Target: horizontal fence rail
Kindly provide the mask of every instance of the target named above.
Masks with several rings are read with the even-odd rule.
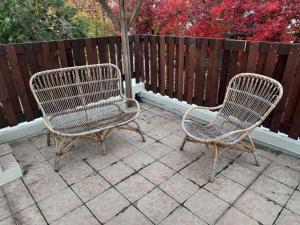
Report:
[[[214,106],[222,103],[228,82],[235,74],[243,72],[252,72],[262,74],[278,80],[283,86],[284,92],[282,100],[272,113],[266,120],[263,125],[274,132],[282,132],[295,139],[300,138],[300,44],[243,41],[237,40],[168,36],[134,35],[129,37],[130,59],[133,72],[132,76],[138,82],[144,82],[147,90],[190,103],[207,106]],[[62,67],[109,62],[118,65],[122,71],[121,52],[121,40],[119,36],[95,38],[6,45],[0,45],[0,128],[15,125],[24,121],[30,121],[41,116],[40,112],[30,91],[28,83],[31,75],[39,71]]]

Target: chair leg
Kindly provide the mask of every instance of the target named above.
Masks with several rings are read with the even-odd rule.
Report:
[[[47,146],[50,146],[51,145],[50,132],[48,129],[47,134]]]
[[[187,140],[188,136],[184,136],[186,137],[184,138],[181,145],[179,149],[182,151]]]
[[[248,134],[248,138],[252,149],[252,153],[256,162],[256,165],[259,167],[261,165],[258,157],[256,151],[255,145],[253,140],[250,134]]]
[[[104,157],[106,154],[105,140],[102,140],[102,150],[103,152],[102,153]]]
[[[210,180],[210,182],[214,182],[215,178],[216,171],[217,167],[218,157],[219,155],[218,148],[217,144],[214,144],[213,147],[213,161],[212,168],[212,172]]]
[[[59,164],[60,158],[62,154],[63,153],[57,152],[55,157],[55,161],[54,168],[55,172],[58,172],[59,170]]]
[[[139,124],[137,123],[139,122],[133,121],[133,123],[135,123],[137,127],[137,131],[140,135],[142,139],[143,142],[146,142],[144,135],[141,129]]]

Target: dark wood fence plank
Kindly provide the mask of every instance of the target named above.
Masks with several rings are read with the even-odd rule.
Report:
[[[277,43],[271,44],[273,43],[271,43],[268,50],[265,64],[263,72],[264,75],[271,77],[273,77],[273,74],[274,72],[277,59],[278,52],[279,48],[279,44]]]
[[[248,43],[249,47],[249,50],[247,59],[246,68],[246,72],[251,72],[251,73],[256,71],[256,65],[258,57],[258,53],[259,43],[257,42],[250,42]]]
[[[221,56],[222,46],[222,39],[211,39],[209,58],[208,67],[207,83],[206,81],[207,86],[206,91],[205,104],[208,106],[215,106],[217,102],[218,90],[218,86],[220,67]]]
[[[183,77],[184,63],[185,45],[184,47],[185,42],[183,37],[176,37],[175,41],[176,45],[176,68],[175,87],[175,95],[178,100],[182,100],[183,98],[183,87],[184,81]]]
[[[27,93],[25,86],[26,86],[25,82],[21,73],[21,69],[20,69],[17,55],[15,49],[13,45],[6,45],[5,48],[7,59],[9,62],[11,69],[12,73],[11,73],[14,80],[14,82],[16,86],[16,93],[19,97],[21,101],[22,107],[24,111],[25,117],[27,121],[31,121],[34,118],[33,115],[30,102]]]
[[[287,103],[288,97],[290,93],[290,88],[293,81],[296,68],[298,64],[300,53],[300,45],[292,45],[290,49],[290,50],[286,64],[281,82],[283,86],[283,96],[281,100],[275,109],[274,108],[271,125],[271,130],[275,132],[279,130],[280,125],[280,121],[282,121],[282,118],[284,113],[285,107]]]
[[[97,38],[98,50],[98,56],[101,64],[102,63],[107,63],[109,62],[108,51],[108,37],[100,37],[102,38]]]
[[[85,45],[85,41],[82,39],[77,39],[72,41],[73,52],[73,56],[74,60],[76,66],[86,65],[85,49],[84,50]]]
[[[85,42],[86,50],[87,60],[88,64],[98,64],[98,60],[97,47],[97,40],[94,38],[90,39],[86,39]]]
[[[149,36],[147,35],[143,35],[142,37],[144,45],[144,56],[145,72],[145,86],[146,90],[149,90],[150,78],[149,80],[150,74],[149,75],[150,70],[149,65],[150,67],[149,60]]]
[[[167,91],[167,95],[172,98],[174,94],[174,87],[175,85],[174,80],[175,82],[174,75],[174,37],[172,36],[167,36],[166,40],[167,44],[167,86],[166,84]]]
[[[141,54],[140,50],[141,52],[140,45],[139,36],[136,35],[134,38],[134,55],[135,61],[134,59],[135,73],[136,81],[138,84],[141,80],[141,67],[142,65]]]
[[[109,53],[110,59],[110,63],[115,64],[116,64],[116,55],[115,42],[115,38],[113,37],[108,37],[109,47]]]
[[[188,55],[186,61],[187,62],[186,79],[185,94],[187,103],[191,104],[193,99],[194,87],[194,83],[195,65],[195,61],[196,39],[194,38],[189,38],[187,39],[188,47]]]
[[[201,105],[203,104],[204,98],[205,83],[206,77],[207,64],[208,44],[208,39],[203,39],[197,38],[196,45],[197,50],[196,57],[195,86],[195,100],[196,104]]]
[[[300,98],[298,98],[298,100],[296,108],[294,114],[290,131],[289,132],[289,137],[296,139],[298,139],[300,135],[300,115],[299,117],[300,113]]]
[[[165,95],[166,81],[166,37],[164,36],[160,36],[159,41],[159,69],[160,67],[159,74],[159,91],[161,95]]]
[[[157,81],[157,74],[158,70],[157,65],[158,58],[157,41],[157,36],[150,36],[150,51],[151,57],[150,55],[151,65],[151,90],[155,93],[157,93],[157,86],[158,88]]]

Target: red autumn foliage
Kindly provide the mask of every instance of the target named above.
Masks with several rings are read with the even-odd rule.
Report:
[[[139,16],[135,26],[135,32],[140,33],[171,34],[178,35],[186,35],[208,37],[224,37],[238,39],[273,41],[295,41],[300,35],[300,0],[207,0],[145,0],[139,13]],[[131,0],[130,8],[134,6],[135,0]]]

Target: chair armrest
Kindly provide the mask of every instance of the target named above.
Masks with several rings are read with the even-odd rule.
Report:
[[[129,98],[125,96],[122,94],[121,95],[122,99],[128,101],[126,102],[130,102],[135,103],[133,104],[137,107],[137,111],[139,114],[140,110],[140,106],[137,100],[133,98]]]
[[[191,107],[191,108],[186,111],[183,117],[183,120],[185,120],[185,119],[193,110],[198,109],[202,109],[212,111],[220,109],[223,107],[223,104],[215,107],[211,107],[197,106],[195,105]]]

